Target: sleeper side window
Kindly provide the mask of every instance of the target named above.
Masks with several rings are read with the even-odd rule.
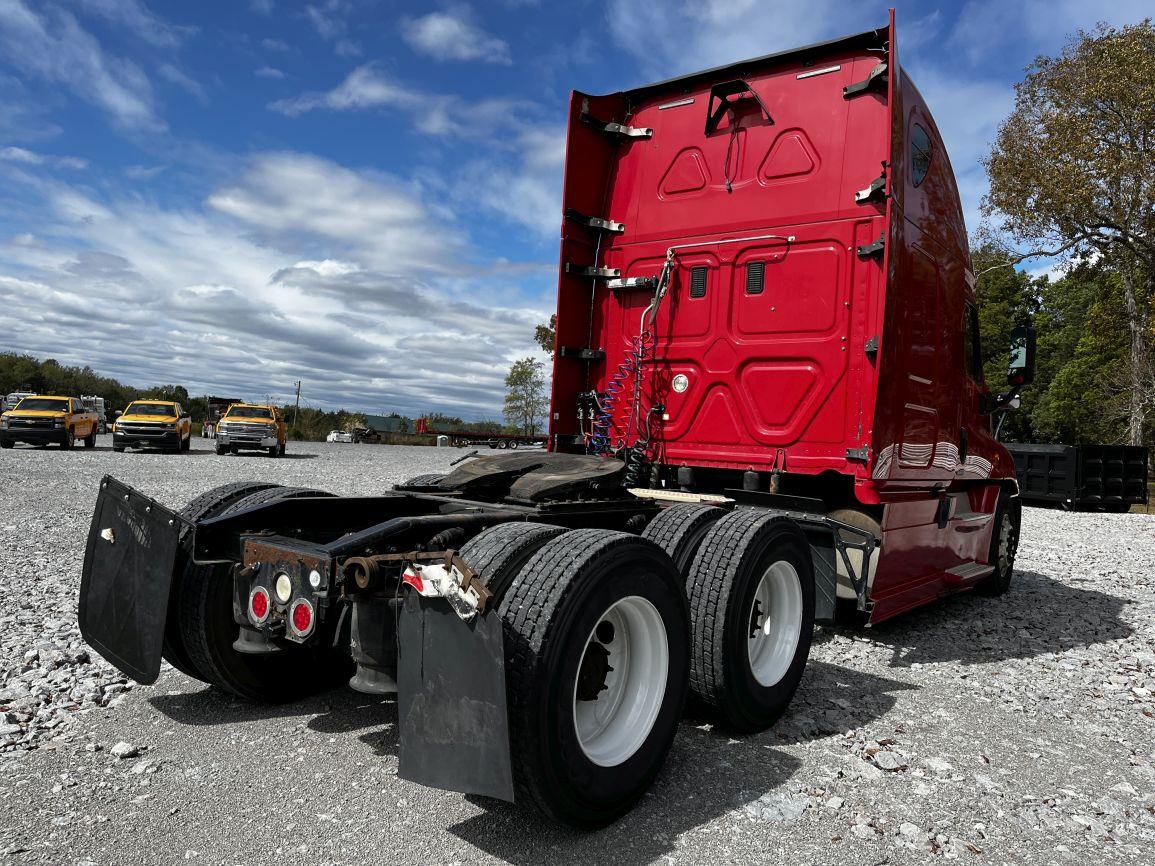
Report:
[[[974,381],[979,384],[984,383],[982,359],[981,342],[977,309],[973,303],[966,301],[964,332],[964,349],[967,374]]]
[[[933,149],[930,137],[926,130],[919,123],[913,123],[911,130],[910,140],[911,150],[911,161],[912,181],[915,188],[921,184],[929,170]]]

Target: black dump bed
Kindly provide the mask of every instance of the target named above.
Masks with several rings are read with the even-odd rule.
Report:
[[[1132,505],[1147,503],[1148,449],[1140,446],[1102,445],[1005,444],[1014,460],[1022,498],[1027,503],[1055,503],[1071,509],[1125,511]]]

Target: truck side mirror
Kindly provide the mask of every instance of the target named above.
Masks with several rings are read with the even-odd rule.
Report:
[[[122,410],[114,410],[113,415],[114,417],[118,417],[122,415],[123,414]]]
[[[1021,387],[1031,383],[1035,370],[1036,331],[1032,326],[1019,326],[1012,331],[1011,342],[1011,355],[1008,373],[1008,385]]]

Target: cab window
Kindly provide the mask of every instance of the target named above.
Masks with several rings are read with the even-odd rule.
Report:
[[[912,182],[915,187],[920,185],[929,171],[933,149],[931,139],[925,128],[917,123],[913,123],[911,131],[910,141],[911,147],[911,162]]]
[[[964,328],[964,350],[967,375],[976,383],[983,384],[984,380],[983,372],[981,342],[977,309],[973,303],[966,301]]]

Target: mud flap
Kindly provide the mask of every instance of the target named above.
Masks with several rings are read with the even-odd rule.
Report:
[[[79,625],[84,638],[99,654],[135,681],[149,685],[158,678],[169,596],[181,522],[177,514],[111,477],[103,478],[87,542],[79,600]]]
[[[423,598],[415,592],[407,592],[400,616],[398,650],[399,776],[429,787],[487,796],[513,802],[514,796],[510,755],[504,664],[502,621],[496,611],[478,615],[468,622],[463,621],[443,598]]]

